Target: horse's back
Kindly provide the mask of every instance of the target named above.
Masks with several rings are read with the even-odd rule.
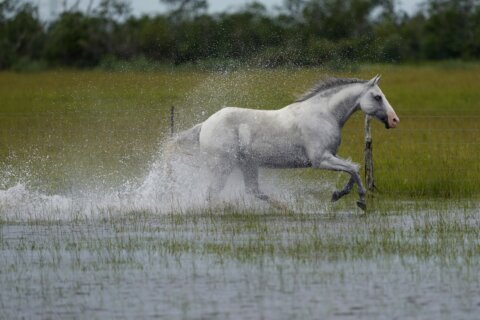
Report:
[[[212,115],[203,123],[202,130],[200,134],[200,144],[203,149],[218,149],[219,151],[230,152],[238,150],[240,143],[245,140],[249,133],[258,131],[267,111],[263,110],[248,109],[233,107],[225,107]]]
[[[200,147],[205,154],[235,161],[240,159],[253,162],[260,166],[275,167],[303,167],[309,165],[299,128],[295,124],[295,119],[288,114],[284,114],[279,110],[269,111],[228,107],[217,112],[204,122],[200,136]]]

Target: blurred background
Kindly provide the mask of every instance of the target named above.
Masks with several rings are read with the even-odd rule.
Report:
[[[480,55],[480,2],[476,0],[426,0],[422,1],[404,0],[282,0],[246,1],[190,0],[143,0],[137,1],[117,0],[1,0],[0,5],[0,69],[35,70],[53,67],[70,67],[114,69],[122,62],[129,62],[131,67],[152,68],[159,65],[176,65],[193,64],[218,68],[245,64],[264,67],[274,67],[287,65],[302,66],[317,66],[322,65],[341,67],[348,63],[404,62],[453,59],[478,59]]]

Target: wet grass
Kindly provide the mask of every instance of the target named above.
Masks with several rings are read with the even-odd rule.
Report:
[[[99,318],[138,317],[173,317],[180,312],[188,317],[223,319],[270,314],[283,318],[285,307],[297,316],[311,309],[318,310],[313,314],[328,317],[334,316],[338,311],[327,309],[309,296],[343,305],[358,318],[372,319],[372,313],[364,314],[361,310],[366,309],[376,314],[373,318],[385,318],[385,306],[379,306],[373,301],[387,301],[390,312],[407,316],[414,314],[426,317],[436,313],[438,303],[449,307],[452,316],[470,317],[479,297],[469,293],[478,291],[478,271],[480,252],[480,211],[477,203],[395,203],[376,201],[376,209],[367,214],[346,212],[338,207],[323,214],[270,211],[259,213],[231,207],[179,214],[157,215],[147,212],[134,212],[120,216],[71,221],[30,221],[26,223],[4,222],[0,227],[0,317],[82,317],[86,314]],[[351,286],[368,289],[372,286],[396,291],[393,297],[364,298],[365,289],[352,290]],[[433,307],[419,309],[403,302],[404,297],[416,302],[419,290],[429,287],[420,300],[433,301]],[[446,286],[455,288],[455,297],[441,294]],[[303,305],[299,310],[290,309],[299,304]],[[238,296],[234,299],[229,298],[232,291]],[[246,311],[238,309],[244,305],[248,307]]]
[[[51,268],[64,268],[63,259],[69,260],[69,268],[141,268],[145,261],[151,261],[161,256],[210,256],[215,259],[249,262],[267,259],[285,259],[299,262],[312,263],[320,261],[353,261],[359,259],[387,259],[391,257],[426,259],[435,259],[446,265],[467,265],[477,262],[480,252],[480,212],[477,203],[400,203],[400,207],[388,201],[377,201],[374,208],[367,214],[345,212],[339,208],[331,208],[326,214],[270,211],[259,213],[231,207],[179,214],[158,215],[144,212],[138,212],[107,218],[72,221],[32,221],[20,224],[4,221],[0,235],[0,251],[14,253],[2,263],[17,261],[21,255],[33,255]]]

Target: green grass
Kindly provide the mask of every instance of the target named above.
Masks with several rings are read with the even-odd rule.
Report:
[[[240,70],[227,73],[212,73],[196,70],[179,69],[145,73],[109,73],[98,71],[54,71],[35,73],[0,73],[0,163],[2,167],[1,188],[12,186],[19,177],[33,185],[51,192],[68,189],[80,181],[93,184],[116,183],[139,177],[148,170],[148,164],[168,129],[170,105],[177,106],[177,127],[185,128],[204,119],[224,105],[269,109],[284,107],[321,77],[332,72],[316,69]],[[410,65],[377,65],[360,67],[356,72],[336,75],[369,78],[378,73],[382,74],[381,87],[402,120],[397,130],[385,130],[380,123],[375,123],[373,130],[375,175],[379,196],[410,199],[429,198],[476,198],[480,197],[480,128],[478,124],[480,117],[480,63]],[[340,155],[358,162],[363,161],[363,116],[357,113],[345,127]],[[293,172],[306,179],[332,178],[338,175],[310,170]],[[344,183],[346,177],[340,179],[338,183]]]

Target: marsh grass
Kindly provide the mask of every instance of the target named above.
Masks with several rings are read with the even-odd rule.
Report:
[[[480,211],[476,202],[454,201],[444,202],[418,201],[408,202],[380,200],[373,200],[369,214],[349,211],[346,205],[337,206],[322,214],[281,211],[254,212],[239,208],[229,207],[164,215],[158,215],[147,212],[132,212],[127,214],[93,219],[80,219],[72,221],[32,220],[27,223],[3,222],[0,232],[0,251],[3,256],[0,263],[3,271],[0,281],[36,270],[70,270],[74,272],[96,272],[108,270],[121,273],[127,270],[144,268],[174,258],[178,261],[203,257],[209,257],[215,261],[237,261],[243,263],[257,263],[261,261],[291,261],[296,264],[317,264],[323,261],[338,262],[351,262],[368,259],[392,259],[425,261],[434,260],[441,265],[461,267],[476,266],[480,255]]]
[[[308,309],[318,305],[297,292],[310,287],[316,296],[329,297],[335,294],[341,302],[345,290],[350,291],[345,279],[349,274],[363,286],[377,276],[388,286],[392,277],[403,284],[412,275],[433,289],[429,290],[429,299],[436,298],[437,287],[442,284],[428,276],[451,277],[451,283],[468,292],[477,288],[480,251],[480,209],[475,201],[396,201],[374,198],[369,201],[369,212],[352,211],[350,203],[344,202],[307,212],[280,211],[274,210],[254,211],[232,205],[162,214],[146,211],[122,213],[108,211],[93,218],[79,216],[71,220],[45,219],[30,219],[25,222],[3,221],[0,226],[0,314],[2,318],[57,315],[78,317],[86,313],[103,318],[140,317],[154,310],[157,316],[170,318],[172,311],[201,316],[216,309],[220,297],[209,294],[228,295],[233,289],[240,297],[222,303],[221,314],[216,313],[208,318],[235,318],[245,313],[234,310],[247,302],[256,307],[251,313],[277,313],[274,305],[267,302],[274,297],[284,305],[299,298]],[[463,310],[460,306],[471,300],[469,295],[459,291],[452,312],[465,312],[470,315],[471,309]],[[411,295],[419,289],[407,287],[397,295]],[[368,299],[363,302],[366,308],[384,311],[383,307],[379,309]],[[253,298],[266,302],[260,308],[248,300]],[[329,283],[332,288],[326,295],[318,291]],[[272,288],[284,293],[278,298]],[[356,306],[363,300],[355,295]],[[374,268],[381,265],[380,275]],[[321,314],[331,314],[322,309]]]

